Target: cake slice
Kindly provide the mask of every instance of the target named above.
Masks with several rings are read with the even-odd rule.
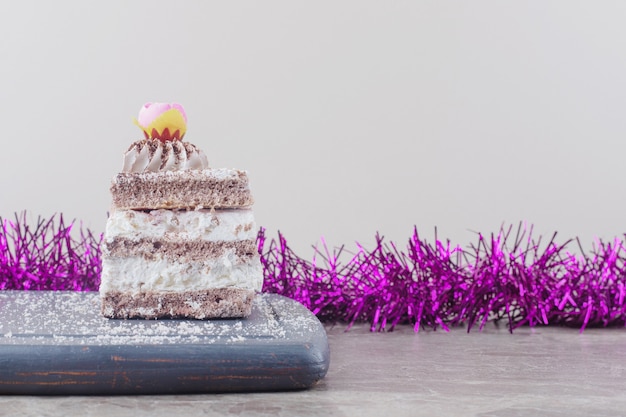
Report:
[[[138,122],[148,137],[132,144],[125,155],[123,171],[114,177],[111,188],[113,204],[104,235],[103,264],[100,289],[103,315],[110,318],[187,318],[200,319],[245,317],[250,314],[255,294],[262,289],[263,273],[256,245],[257,229],[251,207],[253,203],[246,172],[232,169],[209,169],[206,155],[192,144],[182,141],[187,125],[180,125],[180,119],[187,120],[181,106],[172,107],[142,125],[142,112]],[[161,119],[176,116],[179,125],[165,124]],[[167,130],[166,141],[158,133]]]

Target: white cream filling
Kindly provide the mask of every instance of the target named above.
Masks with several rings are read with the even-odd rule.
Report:
[[[104,257],[101,280],[100,292],[118,291],[128,293],[135,293],[151,291],[165,291],[176,292],[202,290],[216,288],[237,288],[261,291],[263,283],[263,272],[261,263],[256,256],[251,263],[236,263],[236,256],[232,253],[227,253],[221,257],[200,262],[191,262],[187,263],[169,262],[165,259],[147,260],[142,257],[118,258],[112,258]]]
[[[207,209],[192,211],[154,210],[147,212],[128,210],[119,210],[111,212],[106,225],[105,238],[108,242],[117,237],[121,237],[136,241],[142,238],[155,238],[167,240],[190,240],[223,241],[256,240],[258,231],[254,220],[253,211],[249,209],[217,210],[212,212]]]

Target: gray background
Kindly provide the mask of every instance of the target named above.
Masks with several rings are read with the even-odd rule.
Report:
[[[536,233],[549,234],[558,230],[561,242],[577,235],[589,249],[596,238],[613,239],[626,231],[623,153],[625,149],[626,2],[531,1],[525,2],[479,1],[261,1],[213,2],[122,1],[74,2],[59,0],[51,2],[3,1],[0,7],[0,125],[3,131],[0,158],[0,217],[26,209],[34,216],[62,213],[97,231],[103,231],[110,200],[108,189],[111,177],[121,168],[121,153],[142,134],[131,122],[145,101],[178,101],[186,107],[190,121],[186,138],[206,151],[212,166],[248,169],[252,180],[257,221],[274,237],[280,229],[294,249],[306,257],[323,236],[331,247],[358,241],[370,247],[377,231],[402,245],[416,224],[422,236],[432,240],[437,226],[439,235],[463,246],[476,240],[475,232],[495,233],[502,224],[534,223]]]

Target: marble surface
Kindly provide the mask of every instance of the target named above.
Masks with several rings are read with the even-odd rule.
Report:
[[[170,416],[174,415],[193,416],[241,415],[250,416],[439,416],[615,416],[626,415],[626,329],[589,329],[580,335],[577,329],[561,328],[523,328],[510,335],[506,329],[488,325],[482,332],[474,331],[468,334],[462,327],[449,331],[423,331],[417,334],[409,327],[402,327],[391,333],[370,333],[367,326],[362,325],[345,332],[345,326],[327,327],[331,353],[331,365],[326,378],[311,390],[291,392],[239,394],[162,396],[54,397],[0,396],[0,416]]]

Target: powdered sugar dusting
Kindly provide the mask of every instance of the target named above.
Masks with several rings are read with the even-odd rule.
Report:
[[[208,320],[113,320],[104,318],[100,313],[100,299],[98,293],[64,292],[48,292],[0,291],[0,345],[96,345],[156,345],[179,344],[237,344],[252,340],[256,343],[270,343],[295,337],[303,337],[318,330],[321,325],[315,316],[295,301],[273,294],[259,294],[255,299],[251,316],[246,319]]]

